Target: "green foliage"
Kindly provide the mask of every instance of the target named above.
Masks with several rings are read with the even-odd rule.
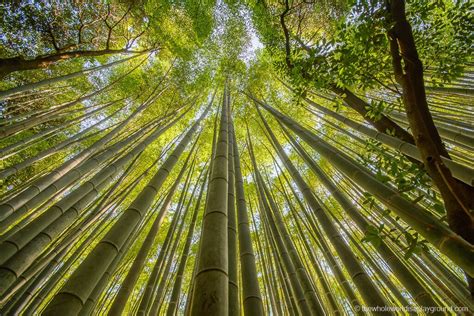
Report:
[[[474,24],[473,3],[469,1],[433,1],[419,0],[417,1],[410,1],[407,9],[410,20],[412,24],[417,47],[424,65],[431,75],[430,79],[434,85],[443,85],[462,75],[466,64],[472,61],[474,36],[471,30],[474,28]]]
[[[375,248],[379,247],[382,242],[383,238],[381,235],[382,231],[383,233],[384,225],[382,224],[378,227],[376,227],[372,225],[369,225],[366,229],[364,237],[362,240],[364,242],[370,242]]]
[[[145,43],[152,43],[153,39],[147,38],[147,34],[140,34],[147,31],[148,25],[143,22],[145,18],[140,10],[141,1],[126,3],[119,1],[95,2],[82,2],[78,3],[70,2],[42,1],[18,1],[10,2],[6,1],[1,7],[2,13],[0,23],[0,31],[5,36],[0,37],[1,49],[0,56],[5,57],[19,55],[29,58],[58,52],[95,49],[105,49],[107,45],[112,49],[118,49],[131,44],[136,47],[142,46],[147,47]],[[138,37],[131,43],[134,37]],[[109,35],[109,28],[112,30]]]
[[[51,172],[89,148],[143,104],[150,105],[95,154],[137,132],[140,137],[65,189],[15,223],[35,222],[37,214],[67,196],[83,183],[124,155],[149,134],[148,125],[162,118],[161,127],[183,114],[181,118],[142,152],[119,188],[122,189],[138,180],[125,197],[113,195],[108,218],[102,217],[95,224],[102,229],[95,239],[101,238],[136,197],[207,105],[211,104],[209,115],[202,121],[195,151],[196,166],[191,178],[195,187],[198,171],[209,162],[224,86],[231,91],[232,116],[243,176],[254,246],[262,247],[256,255],[260,282],[265,282],[267,265],[270,269],[279,258],[273,251],[258,200],[248,141],[252,141],[258,168],[271,192],[300,256],[309,260],[308,247],[320,256],[320,240],[332,241],[325,231],[319,237],[311,225],[318,226],[293,180],[280,161],[257,112],[257,105],[245,94],[251,94],[293,119],[342,153],[362,164],[379,182],[394,188],[412,203],[426,208],[434,218],[445,224],[446,212],[439,193],[424,170],[403,155],[361,134],[322,112],[309,112],[305,97],[360,123],[367,118],[376,122],[402,103],[393,76],[387,37],[386,9],[381,1],[293,1],[285,18],[289,39],[287,43],[281,24],[285,1],[216,1],[169,0],[165,1],[110,1],[94,2],[22,1],[3,4],[0,10],[0,58],[20,56],[31,59],[39,56],[78,49],[95,50],[122,48],[139,33],[130,50],[155,49],[148,53],[113,67],[68,80],[19,93],[0,100],[0,132],[45,113],[52,118],[0,139],[0,150],[19,144],[15,150],[1,152],[0,170],[14,166],[51,148],[93,126],[83,138],[7,177],[0,183],[0,193],[7,197],[20,191],[43,173]],[[296,139],[369,223],[362,238],[347,213],[292,146],[275,117],[262,109],[262,114],[287,154],[322,205],[322,210],[345,223],[335,229],[356,236],[364,242],[361,248],[383,268],[387,262],[374,254],[383,242],[394,242],[390,247],[403,252],[406,260],[428,250],[427,241],[388,209],[382,209],[380,200],[357,185],[357,174],[352,178],[333,168],[331,159],[324,159],[295,134]],[[424,65],[427,85],[440,86],[462,80],[472,82],[472,5],[467,1],[438,1],[416,0],[407,2],[408,17],[413,28],[418,50]],[[10,73],[0,84],[2,90],[64,75],[126,58],[128,53],[59,61],[45,68]],[[100,297],[100,313],[105,313],[131,261],[135,257],[156,214],[155,209],[148,211],[134,240],[121,263],[120,270]],[[177,193],[159,231],[125,312],[134,312],[176,210],[179,197]],[[439,117],[452,122],[465,119],[464,126],[470,123],[469,98],[438,93],[430,101],[430,106]],[[203,201],[184,276],[183,291],[188,291],[192,279],[205,203]],[[347,94],[336,94],[336,88],[347,88],[366,102],[364,117],[345,106]],[[454,143],[446,142],[454,161],[472,162],[472,152]],[[153,202],[166,195],[183,164],[181,157]],[[329,282],[338,282],[325,258],[320,263]],[[73,225],[82,226],[82,221],[100,201],[96,198]],[[26,143],[29,139],[51,128],[58,128],[50,136]],[[191,203],[197,199],[180,183],[178,189]],[[104,19],[107,15],[115,25],[108,42],[107,25]],[[55,115],[54,109],[76,100],[80,101]],[[101,111],[90,113],[97,107],[113,101],[117,102]],[[78,29],[82,23],[87,24],[82,31],[83,42],[78,42]],[[98,240],[93,240],[80,259],[88,254]],[[82,115],[87,116],[74,124],[66,125]],[[77,242],[86,242],[88,229]],[[67,278],[79,264],[79,260],[68,271]],[[112,114],[111,118],[98,126],[99,121]],[[346,300],[341,290],[336,300]],[[393,131],[387,129],[386,134],[396,136]],[[314,266],[309,267],[312,276],[316,270]],[[96,96],[80,99],[98,91]],[[171,279],[171,273],[161,279]],[[116,174],[111,184],[120,177]],[[288,202],[283,192],[289,193]],[[358,256],[361,250],[353,248]],[[177,255],[168,259],[177,261]]]
[[[391,182],[395,184],[400,192],[408,192],[419,188],[426,189],[429,193],[431,186],[431,182],[425,171],[418,165],[410,161],[404,156],[400,154],[395,154],[387,155],[387,149],[380,143],[373,140],[367,140],[366,146],[364,152],[361,156],[361,162],[371,169],[375,169],[377,177],[381,182]]]
[[[372,101],[370,102],[370,106],[366,106],[367,114],[366,112],[366,117],[367,117],[375,121],[376,121],[380,120],[383,114],[389,112],[390,112],[390,108],[392,105],[384,101],[380,100],[381,101]]]
[[[409,259],[414,254],[421,254],[422,251],[427,251],[429,250],[426,244],[428,242],[425,240],[419,240],[419,234],[415,232],[415,233],[411,234],[405,231],[404,235],[406,242],[408,246],[406,247],[404,257],[405,259]]]

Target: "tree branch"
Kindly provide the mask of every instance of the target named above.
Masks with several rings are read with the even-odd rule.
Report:
[[[293,68],[293,64],[291,62],[291,53],[290,38],[289,31],[285,23],[285,18],[288,13],[289,13],[290,9],[289,5],[288,0],[285,0],[285,9],[281,15],[280,16],[280,23],[283,29],[285,40],[285,52],[286,54],[285,61],[288,67],[291,69]]]

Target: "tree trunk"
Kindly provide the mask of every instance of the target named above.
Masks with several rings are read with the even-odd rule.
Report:
[[[81,50],[66,52],[62,52],[54,54],[42,56],[39,56],[33,59],[26,59],[20,56],[0,59],[0,79],[5,76],[13,72],[46,68],[58,62],[76,58],[93,57],[116,54],[141,54],[149,51],[134,52],[124,49],[102,49],[104,50],[89,51]]]
[[[368,112],[367,105],[370,109],[370,105],[358,97],[356,95],[346,88],[339,88],[335,86],[330,88],[337,94],[342,97],[348,106],[360,114],[363,118],[380,132],[385,134],[389,133],[393,133],[398,138],[404,141],[409,143],[414,144],[413,136],[406,131],[386,116],[382,115],[380,119],[376,120],[371,119],[367,115]]]
[[[51,78],[42,80],[34,83],[25,84],[17,87],[6,90],[0,92],[0,100],[3,100],[12,95],[23,92],[39,88],[44,86],[63,81],[68,80],[82,76],[91,73],[101,70],[103,70],[130,60],[144,54],[136,54],[136,55],[116,61],[100,66],[82,70],[69,74]]]
[[[388,32],[393,66],[396,80],[403,88],[403,101],[410,126],[427,171],[440,191],[444,201],[449,225],[452,230],[461,236],[472,245],[474,244],[474,217],[471,213],[474,209],[474,187],[463,184],[453,178],[451,172],[442,161],[441,156],[450,157],[443,144],[435,126],[427,103],[423,75],[423,67],[418,55],[411,27],[405,16],[405,2],[401,0],[391,0],[387,5],[389,16],[389,22],[393,25]],[[471,293],[474,298],[474,273],[467,272],[470,279],[470,285]]]

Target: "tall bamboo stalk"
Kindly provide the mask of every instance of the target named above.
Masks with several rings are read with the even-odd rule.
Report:
[[[236,201],[235,192],[234,144],[233,131],[233,122],[231,114],[229,110],[228,117],[228,197],[228,263],[229,291],[229,315],[236,316],[240,315],[239,291],[238,280],[237,237],[236,211],[235,206]],[[229,94],[227,100],[229,109],[231,108]]]
[[[85,69],[69,74],[51,78],[42,80],[40,81],[23,85],[0,92],[0,100],[3,100],[12,95],[31,90],[36,89],[48,85],[63,81],[68,80],[101,70],[106,69],[125,62],[137,57],[141,56],[146,53],[140,53],[142,54],[137,54],[130,57],[111,62],[107,64],[96,67]]]
[[[382,240],[377,250],[392,269],[397,277],[410,292],[415,300],[422,306],[438,306],[437,302],[433,299],[429,293],[410,270],[406,266],[401,260]],[[343,209],[351,218],[362,231],[366,231],[370,224],[360,213],[349,200],[337,187],[314,161],[294,139],[291,135],[287,134],[292,144],[298,152],[308,164],[314,173]]]
[[[379,141],[388,146],[399,151],[408,156],[415,159],[420,162],[423,162],[416,146],[407,142],[403,141],[398,138],[376,131],[356,122],[353,121],[333,111],[323,107],[308,99],[306,100],[311,106],[328,115],[349,126],[357,131],[362,133],[374,139]],[[443,161],[453,174],[454,177],[470,185],[474,185],[474,170],[442,156]]]
[[[237,207],[238,229],[239,249],[242,280],[242,302],[245,315],[256,315],[254,316],[264,315],[263,304],[259,287],[255,257],[253,249],[246,204],[240,160],[234,129],[232,125],[231,130],[231,134],[233,146],[233,153],[235,173],[235,186]]]
[[[191,302],[190,315],[227,315],[229,311],[228,295],[228,249],[227,230],[228,174],[228,116],[229,108],[227,95],[228,91],[225,86],[223,96],[221,118],[215,153],[213,159],[211,175],[209,184],[208,199],[205,210],[202,225],[202,231],[196,275],[194,277],[194,286]]]
[[[188,172],[184,184],[184,186],[180,193],[179,200],[167,232],[166,236],[160,249],[159,255],[154,263],[153,268],[145,285],[141,298],[137,313],[141,315],[147,315],[151,313],[150,309],[153,300],[156,287],[162,274],[163,270],[167,263],[167,259],[171,258],[171,251],[173,243],[173,237],[184,207],[187,193],[190,183],[191,176],[193,169],[191,168]]]
[[[170,299],[168,305],[166,313],[167,316],[173,316],[176,314],[179,303],[180,290],[181,290],[184,272],[189,254],[190,249],[195,226],[201,203],[201,201],[204,191],[204,187],[206,183],[205,179],[208,177],[204,175],[201,186],[199,190],[199,194],[194,208],[193,215],[189,227],[185,245],[182,251],[181,259],[177,271]],[[202,171],[206,170],[207,174],[206,166],[204,166]],[[197,181],[200,181],[201,177],[200,175]],[[195,185],[197,186],[197,182]]]
[[[134,259],[132,264],[122,284],[118,293],[115,298],[109,311],[109,314],[114,315],[121,315],[135,284],[144,265],[149,252],[153,244],[159,229],[173,197],[176,189],[187,167],[192,151],[188,155],[183,166],[174,183],[168,193],[147,235]]]
[[[208,107],[188,131],[154,176],[135,199],[129,207],[122,215],[103,239],[98,244],[87,257],[66,283],[62,289],[53,299],[48,305],[45,310],[44,315],[73,315],[79,311],[106,270],[108,265],[112,262],[124,245],[125,239],[141,221],[145,213],[148,209],[159,190],[182,153],[191,140],[198,128],[201,121],[207,114],[210,107]]]
[[[349,247],[342,238],[342,236],[333,223],[314,197],[313,193],[296,168],[290,160],[279,143],[263,116],[258,109],[261,118],[265,126],[270,139],[274,146],[278,155],[289,172],[295,181],[305,200],[309,205],[321,224],[322,228],[330,238],[331,242],[340,256],[344,264],[350,273],[353,280],[360,292],[365,302],[369,306],[387,306],[386,301],[365,271]]]
[[[353,179],[393,211],[431,243],[468,273],[474,276],[474,267],[471,263],[474,262],[474,247],[435,218],[430,213],[419,206],[413,204],[387,185],[379,181],[367,170],[332,146],[328,144],[293,120],[276,110],[252,97],[257,102],[274,116],[297,134],[338,169],[349,177]]]

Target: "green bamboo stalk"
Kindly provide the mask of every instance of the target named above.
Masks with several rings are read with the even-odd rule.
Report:
[[[388,306],[386,301],[365,271],[349,247],[345,242],[341,235],[329,217],[321,207],[313,195],[313,193],[296,168],[290,160],[279,143],[263,116],[257,107],[259,115],[265,126],[270,140],[275,148],[278,155],[294,180],[299,189],[302,193],[305,200],[309,205],[319,221],[324,231],[330,238],[331,242],[341,258],[350,275],[360,292],[367,306]]]
[[[7,227],[26,214],[37,204],[42,202],[46,197],[56,194],[59,189],[72,185],[88,174],[93,172],[102,164],[112,159],[110,166],[105,168],[95,175],[93,179],[87,182],[94,184],[99,180],[99,183],[116,171],[135,155],[146,147],[146,143],[151,141],[149,138],[145,139],[145,143],[141,142],[136,148],[117,161],[112,161],[117,156],[119,156],[121,151],[126,152],[127,147],[131,146],[145,136],[153,126],[158,124],[161,119],[156,120],[158,121],[147,123],[143,128],[136,131],[129,136],[117,142],[84,162],[70,171],[47,187],[32,199],[14,212],[10,214],[7,218],[0,223],[0,227],[5,228]],[[61,205],[62,209],[66,209],[68,205],[81,198],[81,194],[85,194],[93,190],[92,186],[82,186],[69,195],[57,203]],[[170,127],[169,125],[162,127],[158,125],[152,135],[160,134],[160,129],[166,129]]]
[[[206,192],[209,192],[210,180],[211,178],[213,161],[215,156],[217,142],[218,132],[218,128],[217,128],[219,120],[219,110],[214,117],[213,128],[213,132],[211,152],[210,163],[209,169],[206,180],[207,184]],[[197,272],[199,259],[199,251],[195,256],[194,260],[193,269],[188,290],[186,294],[186,300],[184,312],[185,315],[189,315],[189,313],[191,306],[191,299],[193,295],[194,286],[194,282],[195,276]],[[206,206],[208,202],[209,196],[210,195],[206,194],[206,199],[205,204]],[[200,246],[200,241],[198,241],[198,250]]]
[[[168,305],[166,313],[167,316],[175,316],[179,304],[179,300],[180,292],[182,284],[184,271],[185,270],[188,257],[194,233],[194,230],[198,215],[206,181],[207,176],[204,176],[201,186],[199,190],[199,194],[195,205],[192,219],[189,227],[185,245],[182,251],[181,258],[174,283],[170,299]],[[202,172],[207,169],[204,165]],[[197,182],[199,182],[201,178],[199,175]]]
[[[25,268],[36,256],[46,244],[54,240],[58,234],[69,226],[87,204],[95,198],[100,191],[99,187],[106,185],[123,166],[146,148],[152,142],[168,128],[172,126],[174,122],[164,127],[158,128],[142,142],[126,155],[116,161],[98,173],[92,178],[84,183],[70,194],[45,212],[19,232],[6,239],[0,246],[2,250],[2,256],[0,256],[2,264],[8,259],[10,263],[4,263],[8,271],[17,271]],[[96,164],[102,159],[106,159],[115,153],[116,149],[120,148],[125,144],[133,142],[137,138],[132,136],[127,139],[125,143],[120,142],[104,152],[92,162]],[[12,257],[16,253],[15,257],[18,257],[18,252],[28,256],[29,260],[25,260],[20,254],[21,267],[11,268],[17,264],[12,262]],[[86,173],[91,166],[86,163],[78,168],[87,170],[77,174]],[[27,248],[23,249],[28,243],[35,244],[34,248]],[[74,203],[81,203],[76,207],[70,207]],[[4,274],[3,270],[0,267],[0,275]],[[139,137],[139,132],[134,135]],[[41,243],[38,239],[42,239]]]
[[[411,203],[389,186],[377,180],[372,174],[357,163],[304,128],[293,120],[265,104],[253,99],[256,101],[279,120],[296,133],[338,169],[349,177],[355,180],[367,191],[375,196],[383,203],[392,210],[406,222],[443,253],[457,264],[470,275],[474,275],[474,267],[471,262],[474,262],[474,247],[435,218],[430,213],[419,206]]]
[[[91,292],[80,311],[76,311],[74,315],[85,316],[90,316],[93,312],[94,308],[98,301],[104,289],[116,270],[117,267],[126,255],[127,251],[134,241],[138,236],[146,221],[143,222],[135,227],[134,228],[132,234],[127,237],[123,246],[108,266],[104,273]],[[48,311],[47,310],[49,305],[48,305],[42,314]]]
[[[285,200],[290,209],[290,213],[292,216],[301,240],[302,240],[304,247],[311,260],[312,265],[324,290],[324,294],[331,308],[331,312],[337,315],[341,314],[338,305],[334,296],[330,289],[329,285],[322,271],[318,262],[314,256],[314,251],[308,241],[298,220],[297,221],[296,211],[294,205],[290,201],[288,194],[283,185],[281,178],[279,178]]]
[[[139,305],[137,314],[144,315],[148,315],[151,307],[152,301],[156,287],[165,264],[166,259],[170,251],[173,235],[178,224],[178,220],[181,214],[185,201],[190,182],[191,176],[193,172],[193,167],[188,172],[185,180],[183,189],[181,191],[176,209],[169,227],[164,241],[161,247],[159,255],[155,262],[153,269],[147,280],[143,294],[141,296],[141,300]]]
[[[304,266],[293,242],[290,236],[276,203],[272,197],[270,192],[265,184],[262,185],[262,186],[268,200],[270,207],[273,211],[272,214],[276,223],[276,227],[282,236],[283,241],[285,245],[296,270],[297,276],[301,284],[304,291],[304,297],[305,297],[312,314],[319,315],[324,315],[325,313],[322,308],[321,302],[314,288],[307,272]],[[260,183],[263,183],[262,179]]]
[[[41,203],[50,196],[51,192],[56,192],[57,190],[53,184],[58,180],[67,181],[63,178],[67,179],[75,176],[75,167],[76,167],[102,148],[122,131],[122,129],[140,113],[148,107],[150,103],[145,102],[140,105],[129,117],[120,123],[120,124],[91,146],[46,175],[35,181],[30,187],[13,198],[0,204],[0,219],[4,219],[14,212],[19,210],[24,213]],[[40,194],[47,189],[48,189],[48,193]],[[92,165],[94,160],[90,160]],[[3,228],[6,225],[2,223]]]
[[[40,292],[29,305],[25,313],[28,314],[32,314],[36,311],[38,307],[45,299],[47,295],[56,285],[59,280],[79,257],[88,245],[87,243],[82,243],[75,252],[47,282]],[[100,202],[92,213],[93,216],[82,225],[75,231],[71,232],[69,239],[66,243],[72,246],[73,241],[80,236],[80,234],[104,212],[109,212],[106,218],[112,215],[112,211],[115,206],[121,205],[128,195],[136,186],[141,178],[146,175],[154,164],[153,164],[133,182],[125,188],[122,191],[119,195],[119,200],[115,202],[111,201],[112,205],[108,206],[102,207]],[[156,204],[159,205],[161,201]]]
[[[169,256],[164,267],[161,273],[162,277],[154,295],[154,296],[149,313],[145,315],[156,316],[159,314],[159,311],[164,294],[165,289],[168,279],[173,280],[173,277],[169,278],[169,275],[175,254],[181,239],[181,235],[183,231],[185,225],[185,221],[191,207],[192,199],[195,192],[196,186],[195,186],[192,193],[190,198],[183,212],[180,217],[182,218],[178,228],[175,233],[177,223],[173,229],[173,232],[176,236],[169,250]]]
[[[288,274],[284,274],[284,265],[281,256],[276,255],[275,260],[275,270],[273,276],[278,275],[276,277],[280,281],[276,282],[279,286],[286,303],[285,306],[287,312],[291,315],[298,315],[298,309],[296,299],[290,289],[291,285]],[[270,241],[269,242],[274,254],[278,254],[276,248],[277,248],[275,240],[270,232],[268,221],[266,219],[266,231],[268,236],[270,236]]]
[[[333,214],[328,212],[341,229],[349,239],[353,245],[364,258],[372,269],[385,285],[389,290],[392,295],[404,306],[409,306],[411,305],[403,295],[394,283],[386,273],[373,258],[369,254],[365,247],[362,247],[360,241],[356,240],[354,230],[350,231],[344,226],[351,227],[349,223],[345,222],[346,226]],[[430,297],[432,302],[436,304],[435,300]],[[440,306],[438,304],[431,306]],[[412,296],[415,298],[416,302],[416,296]],[[414,314],[412,311],[410,314]]]
[[[261,233],[256,240],[256,254],[259,259],[262,272],[264,289],[267,293],[266,300],[269,301],[269,305],[268,312],[272,311],[271,312],[277,315],[282,315],[281,306],[280,304],[276,304],[274,289],[277,287],[274,287],[271,282],[275,279],[270,279],[269,264],[266,260],[264,250],[263,252],[263,247],[260,241],[260,238],[263,234],[263,238],[265,238],[265,234]],[[256,220],[252,210],[251,200],[249,198],[249,209],[252,219],[252,223],[255,234],[258,234],[259,230],[256,225]],[[265,310],[265,304],[264,307]]]
[[[209,105],[199,118],[188,131],[157,172],[118,220],[107,234],[92,251],[73,274],[62,289],[53,299],[48,305],[45,310],[44,315],[74,315],[80,310],[109,265],[114,259],[123,247],[126,238],[141,221],[144,215],[151,204],[154,198],[182,153],[191,140],[198,127],[201,120],[207,115],[209,109]]]
[[[267,219],[278,250],[289,277],[291,286],[299,311],[304,315],[312,315],[318,312],[322,311],[320,304],[316,297],[312,286],[291,241],[281,219],[276,205],[269,193],[258,170],[251,141],[249,132],[247,132],[248,136],[248,147],[255,175],[255,179],[260,197],[262,207],[262,213],[265,209],[264,215]]]
[[[228,260],[227,219],[228,179],[228,114],[229,108],[227,100],[227,86],[224,91],[220,124],[216,147],[215,156],[213,160],[209,189],[208,198],[202,222],[202,231],[197,271],[194,277],[194,289],[192,294],[190,315],[228,315]]]
[[[233,154],[235,170],[235,181],[236,201],[238,224],[238,235],[239,243],[242,283],[242,295],[244,315],[260,316],[264,316],[263,304],[259,287],[255,257],[253,249],[246,204],[243,183],[242,173],[240,165],[240,159],[233,125],[230,130],[233,147]]]
[[[416,302],[422,306],[438,306],[437,302],[432,298],[430,294],[411,271],[406,266],[396,254],[382,240],[377,250],[391,268],[396,276],[408,290],[411,294]],[[370,224],[366,219],[354,206],[350,201],[338,188],[306,152],[294,139],[288,132],[287,135],[296,150],[310,167],[313,172],[335,199],[341,207],[351,218],[354,221],[361,231],[366,231]]]
[[[163,219],[165,216],[176,189],[183,176],[188,164],[192,152],[190,152],[187,157],[183,166],[174,183],[169,191],[161,208],[158,213],[139,250],[133,261],[132,265],[129,270],[116,296],[108,313],[111,315],[121,315],[129,297],[145,264],[145,261],[157,235]]]
[[[305,216],[305,220],[299,212],[293,212],[296,216],[303,224],[313,240],[317,245],[326,260],[329,267],[333,273],[337,281],[341,286],[349,301],[350,305],[355,312],[355,307],[361,305],[360,301],[354,292],[341,267],[335,258],[327,242],[313,217],[312,218],[299,198],[295,198],[300,209]],[[288,187],[291,189],[293,196],[298,197],[298,195],[295,190],[291,185],[289,180],[283,172],[284,171],[280,169],[282,175]]]
[[[0,179],[3,179],[24,169],[39,161],[56,153],[73,143],[80,140],[83,135],[87,135],[91,131],[92,131],[103,123],[107,121],[118,113],[121,110],[119,110],[106,117],[97,122],[95,125],[92,125],[85,129],[77,133],[65,140],[41,152],[34,156],[24,160],[19,163],[4,169],[0,171]],[[76,122],[75,118],[72,123]]]
[[[267,218],[263,212],[264,206],[260,198],[259,191],[257,194],[259,217],[259,229],[256,228],[256,220],[253,214],[252,214],[255,231],[261,231],[260,236],[262,239],[264,245],[260,244],[260,239],[257,239],[257,244],[261,258],[262,264],[266,264],[261,268],[264,272],[264,279],[267,285],[270,295],[271,310],[277,315],[284,315],[284,311],[289,310],[293,307],[294,297],[291,283],[289,279],[289,275],[284,267],[284,263],[281,262],[281,256],[280,256],[268,223]],[[283,300],[284,299],[286,304],[280,304]],[[298,311],[297,306],[293,310]],[[281,299],[282,294],[283,295],[283,299]]]
[[[384,133],[381,133],[349,119],[337,113],[319,105],[309,99],[305,99],[311,106],[343,123],[357,131],[362,133],[374,139],[379,141],[388,146],[399,151],[404,154],[421,162],[422,160],[419,152],[416,146],[407,142],[405,142],[397,138]],[[453,174],[454,177],[470,185],[474,185],[474,170],[470,168],[442,156],[443,161]]]
[[[278,231],[274,220],[270,210],[270,206],[263,190],[260,177],[255,170],[256,176],[255,174],[259,195],[259,201],[261,212],[261,218],[265,218],[270,228],[270,230],[275,242],[277,251],[284,267],[285,267],[285,271],[288,276],[291,290],[297,306],[298,312],[303,315],[313,315],[313,313],[310,309],[306,300],[305,293],[298,277],[296,269],[291,259],[284,243]]]
[[[60,76],[46,79],[36,82],[22,85],[17,87],[6,90],[0,92],[0,100],[5,100],[6,98],[19,93],[39,88],[44,86],[71,79],[79,77],[87,74],[106,69],[125,62],[137,57],[141,56],[147,52],[142,53],[134,55],[130,57],[111,62],[107,64],[87,69],[85,69],[72,73],[65,75]]]
[[[84,121],[103,109],[113,104],[107,103],[105,106],[95,109],[92,111],[79,116],[69,121],[65,124],[60,125],[45,129],[26,138],[24,138],[20,141],[4,147],[0,149],[0,155],[2,160],[6,159],[10,157],[19,153],[33,144],[38,143],[36,142],[44,141],[57,134],[65,131],[69,127],[82,121]],[[116,110],[113,114],[108,116],[105,118],[100,120],[96,125],[101,124],[109,119],[119,112],[121,110]],[[75,134],[73,137],[78,138]],[[88,127],[87,130],[91,130]]]
[[[461,128],[441,123],[443,122],[436,122],[436,126],[439,131],[440,135],[447,139],[461,144],[472,150],[474,149],[474,132]],[[408,126],[406,115],[401,112],[393,111],[389,114],[398,121],[402,122]]]
[[[228,202],[227,206],[228,214],[228,266],[229,288],[229,316],[239,316],[240,314],[239,292],[238,279],[237,244],[237,230],[235,205],[236,201],[235,192],[234,148],[233,127],[233,122],[231,113],[228,113],[228,122],[229,124],[228,129],[229,133],[228,140]],[[230,100],[228,100],[228,105],[230,109]]]

